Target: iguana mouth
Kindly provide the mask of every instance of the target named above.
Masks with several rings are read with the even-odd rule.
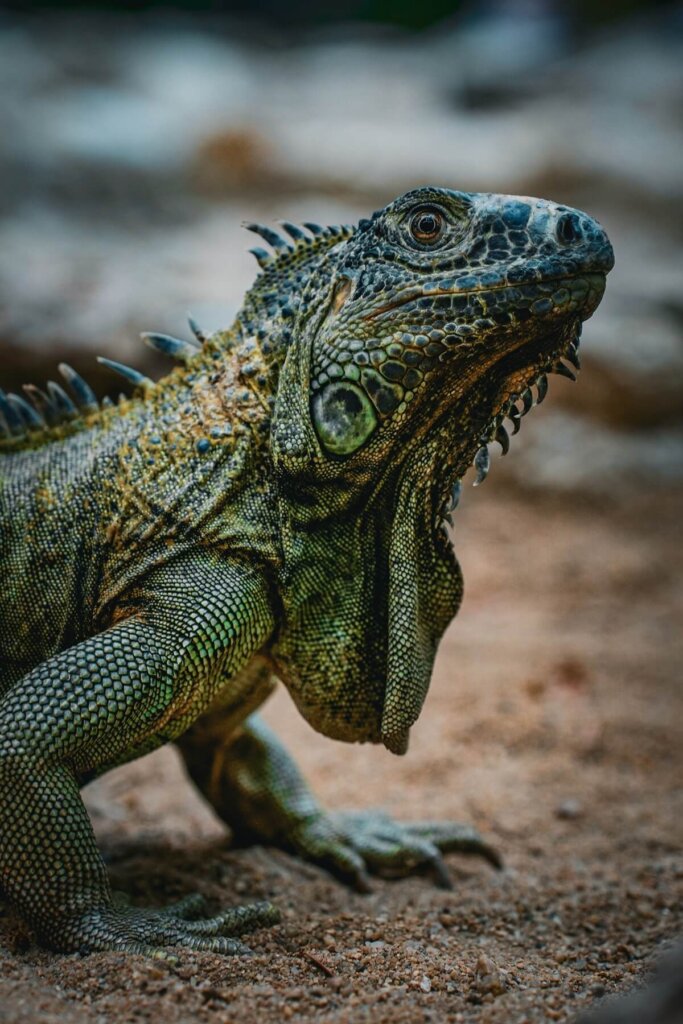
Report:
[[[601,270],[549,277],[538,280],[531,279],[514,282],[505,281],[498,284],[483,284],[479,287],[469,288],[465,290],[444,288],[427,291],[423,289],[412,291],[391,302],[375,308],[365,315],[363,319],[370,320],[399,308],[411,302],[421,299],[436,299],[443,296],[457,296],[464,299],[470,296],[508,291],[512,293],[525,289],[532,289],[539,292],[539,297],[552,297],[552,293],[546,295],[545,289],[550,285],[556,285],[555,294],[559,292],[563,285],[567,286],[573,283],[585,282],[585,291],[589,292],[598,285],[604,287],[606,276]]]

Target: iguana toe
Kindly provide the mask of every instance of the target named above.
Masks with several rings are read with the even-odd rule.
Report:
[[[167,949],[175,947],[217,952],[229,955],[239,955],[251,953],[248,947],[233,937],[278,923],[280,916],[279,911],[271,904],[265,901],[231,908],[216,916],[200,919],[188,919],[187,915],[196,913],[201,899],[194,895],[166,908],[148,909],[121,905],[118,899],[115,905],[98,909],[62,925],[60,932],[60,944],[67,944],[72,950],[84,953],[107,950],[116,950],[166,959],[174,959]]]

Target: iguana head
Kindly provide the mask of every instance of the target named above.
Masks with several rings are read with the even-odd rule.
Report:
[[[605,232],[591,217],[577,210],[534,198],[468,193],[425,187],[402,196],[324,252],[307,276],[279,384],[272,431],[274,459],[288,513],[290,535],[309,538],[290,545],[291,566],[303,560],[322,566],[330,550],[337,561],[336,582],[320,571],[317,584],[299,581],[299,611],[293,605],[281,648],[290,670],[290,687],[305,715],[322,731],[340,738],[382,740],[391,750],[401,751],[424,698],[439,637],[457,608],[461,590],[458,569],[441,527],[454,489],[474,459],[479,483],[489,468],[488,443],[497,440],[507,452],[506,417],[516,434],[521,416],[546,395],[548,373],[574,374],[562,359],[577,368],[580,325],[597,309],[614,258]],[[333,656],[324,656],[332,638]]]
[[[304,459],[317,479],[335,477],[342,461],[347,475],[351,466],[381,465],[391,451],[393,457],[443,426],[453,469],[463,475],[471,448],[494,438],[485,431],[509,412],[516,421],[515,407],[525,389],[545,374],[562,370],[561,358],[575,362],[581,324],[598,306],[614,256],[605,232],[591,217],[575,209],[534,198],[458,192],[428,187],[409,192],[360,224],[352,236],[331,248],[310,277],[301,306],[299,327],[305,401],[316,444],[301,426],[280,453],[294,471]]]

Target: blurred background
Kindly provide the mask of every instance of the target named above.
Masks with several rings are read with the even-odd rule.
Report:
[[[496,455],[485,489],[466,493],[456,514],[455,544],[467,581],[463,608],[440,648],[432,689],[406,758],[331,743],[313,734],[281,693],[266,711],[329,806],[382,806],[404,818],[454,817],[476,823],[505,853],[508,870],[502,877],[455,856],[456,894],[440,893],[418,879],[359,898],[282,854],[226,852],[224,831],[192,792],[168,747],[87,787],[87,804],[119,887],[152,901],[198,888],[220,903],[271,896],[286,913],[283,930],[250,943],[270,959],[202,961],[215,995],[203,995],[195,980],[156,981],[113,958],[39,960],[43,987],[33,989],[32,962],[5,957],[7,1021],[131,1020],[122,987],[168,1020],[278,1021],[293,1004],[302,1018],[347,1023],[348,999],[374,1020],[524,1022],[573,1019],[574,1009],[642,978],[663,944],[681,930],[683,544],[683,5],[670,3],[519,0],[488,2],[373,0],[130,3],[0,3],[0,383],[8,389],[53,377],[59,360],[69,361],[103,393],[121,388],[93,359],[107,354],[159,375],[166,370],[138,340],[142,329],[183,335],[188,310],[209,330],[228,325],[256,271],[242,220],[352,222],[418,184],[535,195],[583,208],[604,224],[617,254],[604,301],[583,332],[579,384],[552,376],[546,405],[526,418],[506,460]],[[320,970],[294,958],[309,943],[340,983],[319,993]]]
[[[605,224],[618,259],[599,315],[586,331],[584,378],[579,389],[553,380],[554,399],[541,423],[532,419],[508,471],[540,485],[613,489],[628,481],[669,479],[683,474],[682,389],[683,7],[625,0],[604,3],[507,0],[485,2],[379,0],[196,2],[183,3],[6,4],[0,10],[0,326],[5,386],[51,374],[58,355],[68,358],[102,389],[117,386],[93,362],[94,351],[150,365],[137,334],[145,328],[180,333],[188,308],[211,329],[228,324],[255,272],[243,219],[296,218],[350,222],[419,183],[537,195],[585,208]]]

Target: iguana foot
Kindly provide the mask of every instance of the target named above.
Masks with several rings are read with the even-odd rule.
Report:
[[[85,913],[77,919],[63,923],[59,930],[53,925],[50,935],[43,937],[50,946],[86,953],[105,950],[117,950],[165,959],[174,959],[167,947],[183,947],[188,949],[211,951],[230,955],[249,954],[250,949],[234,937],[264,927],[279,923],[280,913],[271,903],[263,901],[231,908],[213,917],[200,917],[206,903],[198,893],[162,909],[147,909],[128,906],[124,898],[116,896],[113,905]]]
[[[501,856],[470,826],[453,822],[425,822],[401,823],[379,812],[354,812],[334,814],[321,814],[301,824],[288,836],[298,853],[351,881],[362,892],[370,889],[369,873],[388,876],[404,876],[416,871],[425,870],[432,874],[437,884],[443,888],[452,888],[452,880],[443,858],[444,853],[457,852],[481,856],[497,869],[502,867]]]

